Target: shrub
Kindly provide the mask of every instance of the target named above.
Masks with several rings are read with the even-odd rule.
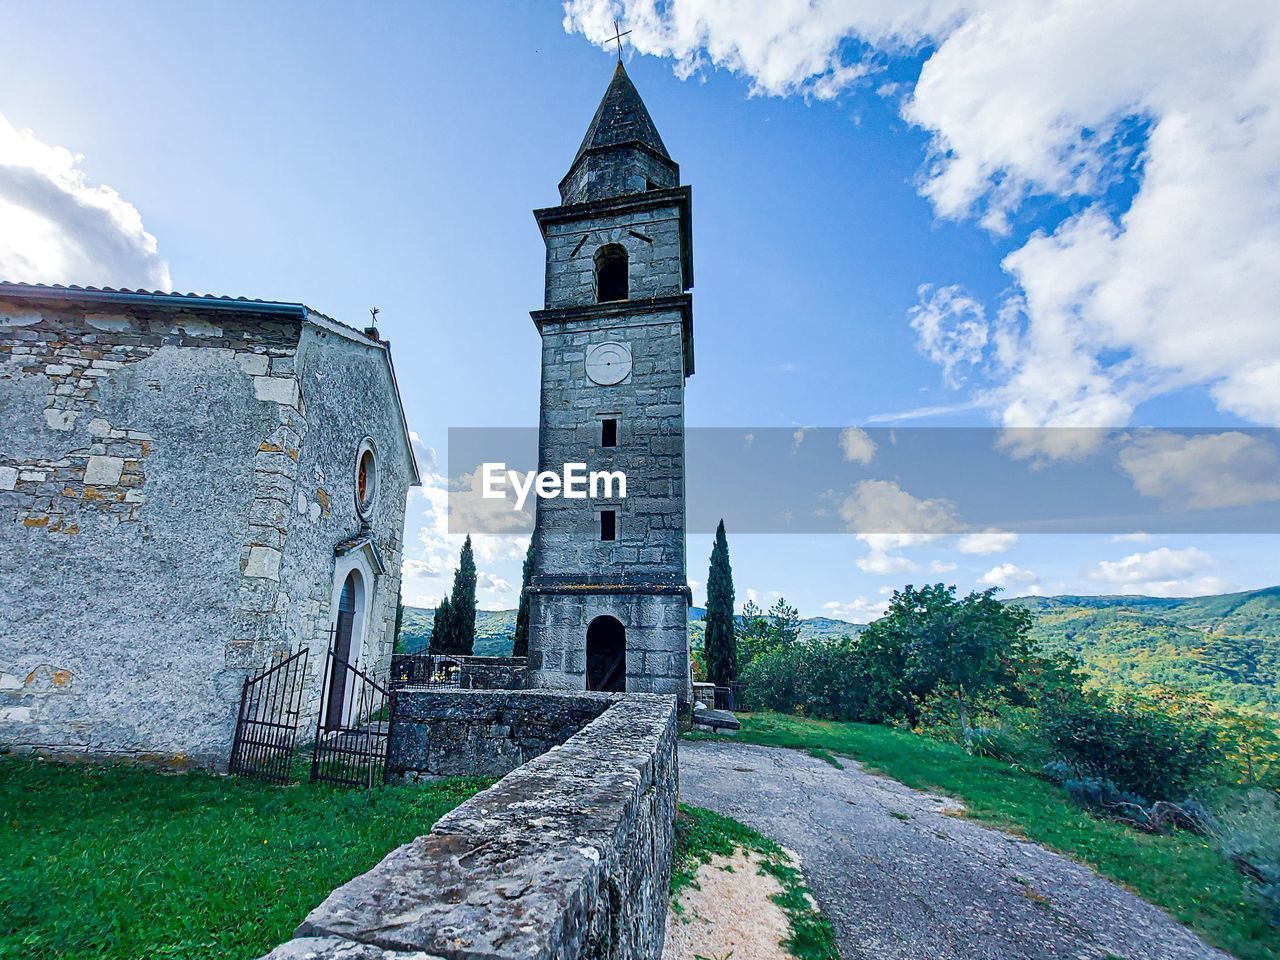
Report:
[[[1223,805],[1217,816],[1216,842],[1222,852],[1244,872],[1258,882],[1257,893],[1261,897],[1273,923],[1280,925],[1280,800],[1274,792],[1254,788]]]
[[[910,700],[900,690],[893,667],[893,652],[858,638],[843,637],[838,639],[798,641],[760,653],[747,664],[740,675],[743,703],[747,709],[767,709],[841,721],[884,722],[910,715],[912,707]]]
[[[1011,731],[1001,726],[982,726],[970,728],[966,747],[971,754],[998,760],[1009,763],[1016,763],[1025,756],[1027,749],[1025,742]]]
[[[1104,811],[1119,811],[1125,808],[1146,808],[1150,803],[1145,797],[1122,790],[1111,781],[1104,778],[1094,777],[1081,779],[1069,778],[1062,782],[1063,789],[1074,800],[1082,806]]]
[[[1041,727],[1044,737],[1079,776],[1109,780],[1122,791],[1167,801],[1186,797],[1219,760],[1214,732],[1204,724],[1146,709],[1131,702],[1112,706],[1093,698],[1084,697],[1055,704],[1041,713]]]
[[[1067,778],[1061,781],[1064,790],[1075,802],[1100,815],[1151,833],[1169,833],[1176,829],[1204,835],[1214,831],[1214,819],[1198,801],[1190,800],[1179,803],[1164,801],[1149,803],[1145,797],[1122,790],[1105,778]]]

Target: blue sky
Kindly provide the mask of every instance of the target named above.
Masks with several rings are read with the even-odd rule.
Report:
[[[1057,28],[1046,34],[1018,4],[917,0],[885,13],[874,3],[834,4],[840,14],[769,13],[722,21],[713,3],[519,3],[484,1],[425,5],[8,3],[0,17],[11,44],[0,70],[0,164],[29,165],[107,221],[32,224],[0,183],[0,267],[22,279],[173,288],[305,302],[351,324],[379,306],[381,332],[392,340],[410,423],[424,446],[443,452],[447,427],[536,425],[539,343],[527,311],[541,306],[543,251],[530,209],[550,204],[612,71],[611,56],[592,43],[612,14],[634,28],[627,66],[694,195],[698,372],[688,383],[689,425],[763,427],[874,425],[1276,425],[1280,399],[1274,253],[1280,217],[1272,199],[1244,200],[1234,186],[1276,182],[1275,120],[1256,120],[1239,89],[1266,101],[1274,57],[1275,16],[1232,5],[1207,36],[1190,13],[1158,17],[1149,51],[1119,54],[1094,35],[1129,25],[1092,22],[1077,2],[1056,2]],[[849,536],[736,536],[729,532],[740,599],[784,594],[804,612],[867,619],[894,585],[931,579],[1024,592],[1204,592],[1277,583],[1273,538],[1258,536],[1032,536],[892,542]],[[431,603],[447,581],[458,546],[440,517],[440,491],[427,487],[409,501],[406,600]],[[481,547],[482,607],[512,604],[523,545],[489,538]],[[700,589],[711,541],[691,536],[689,574]],[[1225,67],[1182,85],[1189,50]]]

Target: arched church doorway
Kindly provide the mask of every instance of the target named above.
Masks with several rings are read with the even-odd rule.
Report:
[[[622,623],[612,616],[600,616],[591,621],[587,629],[586,650],[586,689],[610,692],[626,692],[626,652],[625,629]]]
[[[331,730],[341,726],[343,722],[347,689],[351,678],[349,667],[355,667],[351,662],[358,599],[361,583],[359,571],[353,570],[347,574],[340,594],[333,641],[325,716],[325,727]]]

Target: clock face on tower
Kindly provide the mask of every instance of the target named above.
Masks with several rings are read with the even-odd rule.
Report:
[[[585,360],[586,372],[593,382],[600,385],[614,385],[625,379],[631,371],[632,363],[631,349],[627,344],[611,341],[593,345],[588,348]]]

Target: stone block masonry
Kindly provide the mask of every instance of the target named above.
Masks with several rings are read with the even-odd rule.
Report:
[[[441,820],[430,833],[392,852],[375,868],[334,891],[298,928],[296,938],[271,953],[270,960],[379,958],[383,960],[442,957],[452,960],[551,960],[659,958],[665,929],[678,790],[676,699],[652,695],[565,694],[532,692],[507,697],[537,696],[549,711],[556,699],[590,701],[605,708],[567,741],[517,768]],[[580,708],[568,703],[559,708],[570,712]]]
[[[463,688],[473,690],[523,690],[528,686],[527,659],[522,657],[495,657],[472,656],[456,658],[461,661],[461,684]]]
[[[122,756],[183,765],[220,766],[226,763],[242,681],[276,654],[311,647],[308,710],[315,710],[333,613],[336,546],[365,528],[382,564],[361,601],[359,663],[383,668],[390,649],[402,545],[405,490],[416,479],[384,345],[296,305],[145,295],[0,284],[0,570],[0,748],[93,757]],[[379,450],[379,494],[368,518],[356,516],[355,452],[367,437]]]
[[[406,688],[397,692],[388,766],[394,773],[411,776],[483,775],[499,776],[563,743],[616,702],[617,695],[596,693],[552,694],[545,691],[434,690]]]

